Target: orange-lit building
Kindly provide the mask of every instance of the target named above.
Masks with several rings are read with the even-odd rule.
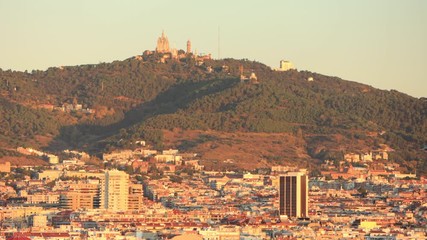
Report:
[[[285,215],[289,217],[308,217],[308,176],[300,172],[290,172],[286,174],[279,177],[279,213],[281,216]]]
[[[81,183],[76,184],[70,184],[68,191],[60,196],[60,205],[62,208],[75,210],[80,209],[93,209],[99,207],[99,188],[97,184]]]

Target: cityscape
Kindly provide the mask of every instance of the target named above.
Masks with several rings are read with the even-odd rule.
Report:
[[[248,58],[237,59],[227,56],[227,36],[230,32],[224,25],[213,28],[209,23],[193,32],[182,32],[175,38],[177,31],[159,28],[164,19],[176,18],[177,23],[188,20],[180,10],[181,20],[167,10],[175,5],[150,9],[148,2],[143,14],[160,14],[156,21],[157,39],[148,39],[151,45],[121,60],[75,65],[60,65],[42,70],[28,69],[24,71],[0,69],[0,240],[98,240],[151,240],[164,239],[187,240],[348,239],[382,240],[408,239],[427,239],[427,99],[425,94],[417,98],[397,90],[382,90],[367,84],[350,81],[304,69],[308,66],[299,56],[276,51],[275,65],[271,66]],[[262,21],[254,14],[245,14],[245,25],[252,24],[251,32],[244,36],[242,29],[232,29],[243,34],[233,48],[240,48],[266,30],[251,21]],[[278,48],[273,42],[281,36],[273,26],[270,40],[263,43],[263,52]],[[215,46],[206,50],[206,43],[200,41],[197,31],[203,36],[215,31]],[[188,6],[188,14],[193,15],[191,24],[201,24],[202,18]],[[427,5],[411,3],[407,6],[425,9]],[[269,7],[272,19],[282,16]],[[386,12],[400,11],[391,9],[397,4],[391,2]],[[248,54],[257,52],[256,47],[243,50]],[[129,7],[128,15],[140,13]],[[110,31],[118,34],[120,28],[111,27]],[[120,27],[130,24],[124,17]],[[261,9],[251,10],[264,16]],[[88,39],[93,35],[81,32]],[[252,8],[238,4],[244,10]]]
[[[181,152],[177,149],[156,150],[143,139],[138,139],[136,148],[103,153],[102,158],[105,169],[100,169],[86,163],[91,154],[72,150],[64,150],[59,156],[35,149],[20,147],[16,150],[22,154],[43,157],[51,164],[47,166],[11,166],[10,161],[0,165],[1,179],[1,237],[8,239],[256,239],[421,239],[426,237],[427,215],[427,178],[413,174],[405,174],[399,171],[400,166],[388,160],[389,148],[375,149],[365,153],[345,153],[343,162],[326,161],[321,167],[321,175],[315,176],[305,169],[281,165],[247,171],[207,171],[201,163],[197,153]],[[157,42],[156,50],[134,56],[137,61],[149,61],[154,57],[160,64],[172,59],[195,58],[195,65],[203,65],[203,60],[210,60],[210,56],[192,54],[190,40],[185,53],[169,48],[169,40],[163,31]],[[278,71],[290,71],[294,68],[289,61],[282,61]],[[240,68],[240,79],[247,79]],[[71,110],[79,111],[81,107]]]
[[[126,150],[102,155],[105,162],[111,164],[111,169],[100,170],[84,163],[89,154],[82,152],[69,152],[73,157],[53,164],[47,167],[27,167],[11,168],[9,163],[0,165],[3,178],[1,182],[2,201],[1,216],[2,237],[13,239],[25,237],[31,239],[241,239],[297,239],[301,238],[324,239],[424,239],[427,220],[426,191],[427,179],[410,174],[403,174],[395,170],[398,166],[388,162],[387,158],[378,158],[358,161],[365,163],[365,167],[352,167],[356,154],[347,154],[346,159],[337,166],[326,162],[324,177],[310,177],[307,169],[296,169],[284,166],[276,166],[251,172],[232,172],[206,171],[197,158],[197,153],[182,153],[175,149],[169,149],[159,152],[146,145],[132,151]],[[32,155],[35,151],[26,149]]]

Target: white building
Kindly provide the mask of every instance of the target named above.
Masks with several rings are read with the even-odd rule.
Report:
[[[285,60],[281,60],[280,63],[280,69],[279,67],[278,71],[287,71],[292,69],[296,69],[295,68],[292,62]]]
[[[34,227],[46,227],[48,222],[47,220],[47,216],[45,215],[33,215],[31,216],[30,217],[30,225]]]
[[[114,170],[110,170],[105,172],[105,178],[101,180],[101,191],[100,208],[105,209],[116,211],[123,211],[128,209],[129,184],[129,175],[122,171]]]
[[[51,154],[47,154],[46,156],[50,164],[58,164],[59,162],[59,157],[55,155]]]

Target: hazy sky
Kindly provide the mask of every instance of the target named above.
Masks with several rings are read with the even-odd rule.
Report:
[[[245,58],[262,62],[272,67],[277,67],[281,59],[291,60],[299,70],[307,70],[368,84],[381,89],[395,89],[417,97],[427,97],[427,0],[356,0],[352,1],[332,0],[293,1],[279,0],[275,1],[235,0],[231,1],[219,0],[214,1],[190,0],[153,1],[61,0],[9,0],[0,0],[0,68],[18,70],[46,69],[51,66],[74,65],[122,60],[141,53],[144,49],[155,49],[156,40],[164,28],[172,46],[185,50],[186,40],[191,39],[193,48],[203,53],[211,53],[216,58],[218,54],[218,25],[220,29],[221,57]]]

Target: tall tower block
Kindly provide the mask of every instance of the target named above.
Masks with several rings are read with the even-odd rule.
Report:
[[[129,175],[122,171],[115,170],[105,171],[105,177],[101,181],[101,190],[100,209],[106,209],[116,211],[121,211],[128,210],[129,183]]]
[[[298,172],[291,172],[286,174],[279,177],[279,213],[281,216],[285,215],[289,217],[294,217],[301,218],[299,217],[308,218],[308,177],[304,173]]]
[[[187,49],[186,53],[188,54],[191,53],[191,42],[189,39],[187,42]]]

